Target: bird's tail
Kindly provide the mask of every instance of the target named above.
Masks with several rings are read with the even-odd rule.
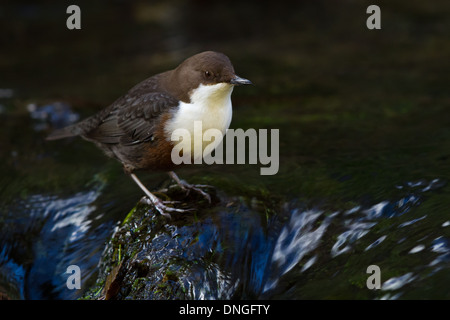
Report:
[[[70,126],[55,130],[48,136],[47,136],[46,140],[55,140],[76,136],[81,135],[83,132],[78,124],[75,124]]]

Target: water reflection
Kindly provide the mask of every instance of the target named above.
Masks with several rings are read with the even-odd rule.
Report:
[[[96,271],[96,266],[102,250],[103,239],[110,233],[111,225],[94,223],[102,216],[92,214],[96,211],[101,211],[95,204],[103,186],[99,183],[91,189],[68,197],[37,194],[11,204],[2,215],[6,217],[1,226],[1,239],[2,250],[0,254],[0,287],[9,286],[8,294],[9,298],[32,299],[64,298],[71,299],[76,298],[81,293],[68,290],[66,286],[67,275],[66,271],[68,266],[72,264],[80,266],[82,275],[82,281],[87,281]]]
[[[385,235],[381,237],[367,247],[366,247],[365,251],[369,250],[377,246],[385,240],[387,236]]]
[[[431,251],[441,254],[428,264],[430,265],[428,266],[437,266],[436,270],[440,270],[441,268],[442,267],[438,265],[441,263],[449,262],[450,260],[450,242],[449,238],[446,238],[441,236],[433,240],[431,250]]]
[[[376,249],[389,238],[394,239],[399,236],[395,234],[395,228],[411,228],[421,222],[427,226],[426,215],[409,220],[405,214],[422,204],[426,192],[435,191],[444,186],[445,182],[439,179],[435,179],[428,183],[424,181],[406,183],[408,194],[397,201],[383,201],[371,206],[366,209],[360,205],[341,213],[335,212],[325,216],[322,210],[293,210],[290,220],[283,228],[277,240],[271,260],[277,271],[265,285],[265,291],[275,288],[278,282],[284,277],[289,277],[289,273],[294,267],[299,274],[308,269],[313,268],[316,261],[320,260],[322,264],[329,264],[340,255],[351,254],[354,258],[356,254],[361,261],[369,261],[368,257],[376,257],[382,252],[388,252],[394,249],[391,244],[381,249],[377,253]],[[430,270],[425,270],[427,265],[436,267],[449,258],[450,250],[447,239],[441,235],[435,239],[429,247],[423,243],[429,238],[446,230],[431,229],[417,240],[412,228],[410,238],[403,238],[398,241],[405,248],[411,247],[406,254],[415,255],[425,252],[427,248],[432,252],[438,253],[441,255],[426,255],[429,260],[421,263],[409,266],[411,270],[417,270],[417,274],[413,272],[390,278],[383,283],[381,291],[393,291],[402,289],[409,283],[422,280]],[[334,235],[337,239],[331,247],[327,248],[324,241],[331,226],[343,230],[338,234]],[[386,224],[386,219],[393,220],[382,235],[368,245],[364,238],[373,238],[380,231],[372,232],[382,224]],[[391,295],[384,295],[382,299],[396,299],[402,296],[402,291]],[[312,256],[307,262],[302,265],[301,260],[307,255]],[[363,270],[356,269],[355,272],[362,274]],[[405,215],[404,219],[392,219]],[[433,273],[441,269],[434,268]],[[321,269],[323,265],[317,268],[316,272]],[[418,244],[413,243],[416,241],[423,242]],[[448,226],[445,221],[442,226]],[[448,294],[442,291],[441,295]],[[281,295],[286,298],[290,295]],[[365,247],[363,251],[358,248]],[[380,262],[390,264],[385,261]],[[319,274],[315,274],[316,279]]]
[[[263,292],[273,289],[276,285],[279,278],[288,272],[301,261],[303,257],[315,250],[319,244],[331,221],[337,214],[337,212],[325,217],[318,227],[316,227],[317,220],[323,215],[322,211],[309,210],[301,212],[300,210],[295,209],[290,218],[289,222],[282,230],[276,242],[271,259],[271,265],[274,270],[271,276],[265,285]],[[303,271],[309,268],[315,261],[317,257],[312,257],[302,268]]]
[[[414,274],[410,272],[401,276],[391,278],[382,284],[381,290],[385,291],[390,290],[397,290],[401,288],[405,285],[411,282],[417,278],[413,275]],[[397,294],[396,296],[397,298],[401,295]]]

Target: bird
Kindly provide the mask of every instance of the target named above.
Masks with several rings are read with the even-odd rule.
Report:
[[[166,171],[173,180],[185,191],[194,190],[200,193],[210,201],[209,195],[199,188],[180,179],[173,170],[177,167],[172,160],[171,153],[174,146],[171,136],[175,129],[184,129],[192,134],[195,121],[201,121],[203,131],[211,128],[220,130],[224,135],[229,127],[232,119],[232,111],[231,94],[235,86],[253,84],[250,80],[238,76],[229,58],[224,53],[213,51],[205,51],[187,58],[175,68],[149,77],[136,85],[110,105],[91,116],[77,123],[55,130],[46,137],[47,141],[78,136],[93,143],[109,157],[118,160],[122,165],[125,173],[129,175],[144,193],[143,202],[153,205],[160,214],[169,217],[171,212],[185,212],[185,210],[168,206],[145,187],[136,175],[137,171]]]

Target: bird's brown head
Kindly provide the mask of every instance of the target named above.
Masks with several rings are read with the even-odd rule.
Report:
[[[176,90],[179,94],[178,98],[183,101],[189,102],[189,93],[190,93],[201,85],[212,85],[222,83],[228,84],[232,86],[239,85],[251,84],[251,81],[240,77],[236,75],[234,68],[229,58],[223,53],[211,51],[206,51],[195,55],[183,61],[177,68],[173,70],[172,77],[177,80],[171,83],[178,83],[178,88]]]

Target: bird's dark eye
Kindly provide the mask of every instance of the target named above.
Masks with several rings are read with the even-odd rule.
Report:
[[[210,78],[212,77],[212,73],[209,71],[204,71],[205,78],[209,79]]]

